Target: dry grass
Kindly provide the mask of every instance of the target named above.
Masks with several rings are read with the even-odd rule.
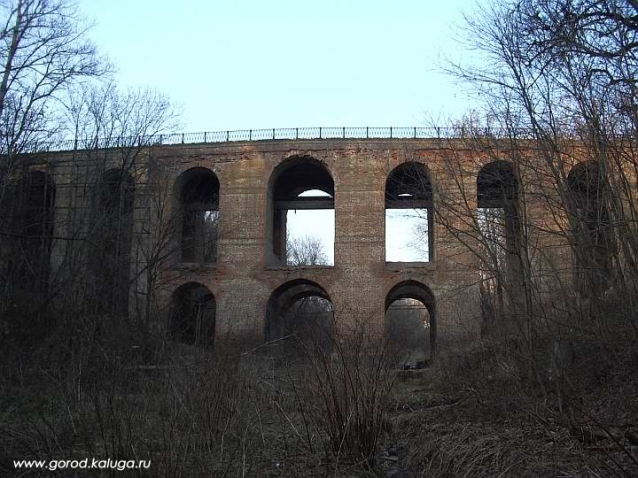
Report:
[[[544,371],[550,364],[540,350],[551,350],[550,342],[537,341],[541,384],[530,374],[528,360],[516,340],[481,342],[442,355],[435,367],[410,372],[394,370],[395,357],[379,342],[344,337],[334,343],[331,355],[305,344],[305,355],[293,357],[269,356],[261,349],[245,355],[219,342],[212,353],[161,341],[122,334],[116,341],[99,338],[90,328],[72,332],[58,347],[44,346],[4,362],[0,400],[0,474],[11,476],[13,459],[76,459],[86,457],[151,460],[153,477],[218,476],[384,476],[408,472],[409,476],[445,477],[470,476],[636,476],[636,444],[629,438],[636,434],[638,354],[629,342],[604,343],[584,340],[576,345],[574,362],[561,373],[560,382]]]
[[[615,343],[617,353],[612,354],[598,342],[582,342],[575,347],[575,361],[561,373],[560,383],[548,373],[541,376],[545,383],[539,384],[527,374],[528,364],[515,343],[509,341],[505,343],[483,343],[462,351],[461,355],[444,357],[436,367],[400,384],[396,390],[396,408],[392,416],[395,431],[400,431],[400,437],[396,438],[402,449],[403,466],[417,476],[453,477],[460,476],[548,476],[636,476],[638,472],[638,443],[630,438],[636,429],[638,379],[635,373],[638,357],[631,343]]]

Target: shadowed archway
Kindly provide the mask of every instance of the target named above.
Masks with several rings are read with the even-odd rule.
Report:
[[[217,261],[217,250],[219,230],[219,207],[220,183],[214,172],[208,168],[196,167],[186,171],[179,176],[175,185],[175,195],[177,200],[176,217],[179,238],[181,263],[213,263]]]
[[[191,345],[202,346],[212,346],[214,341],[216,312],[216,303],[213,295],[207,287],[197,282],[189,282],[181,286],[172,293],[169,320],[169,334],[172,339]]]
[[[507,304],[511,305],[519,298],[525,296],[522,290],[523,274],[523,261],[522,228],[519,210],[519,184],[513,163],[505,160],[496,160],[482,166],[477,175],[477,209],[478,235],[482,248],[482,262],[480,276],[480,295],[483,324],[486,330],[494,325],[499,317],[504,317]]]
[[[567,182],[569,193],[568,203],[571,215],[571,231],[574,243],[574,251],[576,259],[576,284],[582,293],[589,293],[600,290],[607,290],[611,285],[612,275],[612,259],[615,248],[613,227],[606,196],[607,182],[604,171],[599,162],[594,160],[590,160],[578,164],[573,167],[567,177]]]
[[[334,312],[332,302],[325,289],[313,281],[302,279],[297,279],[283,284],[273,291],[267,305],[264,336],[267,343],[287,338],[296,338],[300,341],[312,341],[312,345],[318,345],[324,347],[331,341],[334,330]]]
[[[53,178],[45,172],[35,170],[27,172],[18,186],[18,194],[17,213],[14,218],[14,224],[13,228],[17,235],[16,251],[13,258],[16,275],[16,282],[20,289],[28,290],[35,297],[48,292],[51,269],[51,254],[53,246],[56,188]]]
[[[113,168],[104,172],[95,186],[94,231],[94,246],[91,253],[91,263],[94,287],[88,292],[97,312],[122,316],[128,315],[132,241],[133,243],[135,182],[131,174],[119,168]]]
[[[385,305],[386,315],[394,303],[405,299],[409,299],[420,302],[427,310],[429,334],[429,356],[430,362],[433,362],[436,356],[437,322],[437,314],[435,297],[429,287],[422,283],[414,280],[407,280],[397,284],[390,290],[386,296]]]

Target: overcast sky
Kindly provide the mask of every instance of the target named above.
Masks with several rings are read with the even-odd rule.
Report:
[[[475,6],[476,0],[426,1],[420,0],[80,0],[80,9],[95,25],[89,34],[101,50],[118,68],[117,80],[125,87],[152,87],[169,96],[182,112],[182,131],[191,132],[309,126],[421,126],[460,115],[472,105],[461,88],[439,68],[447,57],[460,59],[464,52],[456,40],[463,16]],[[294,236],[308,234],[323,237],[328,257],[333,258],[334,216],[326,210],[309,220],[304,212],[289,217],[289,229]],[[387,236],[387,249],[392,260],[411,260],[424,251],[411,250],[413,225],[397,221]]]
[[[80,0],[80,10],[96,24],[89,34],[119,70],[118,79],[122,85],[153,87],[168,95],[183,110],[183,129],[189,132],[282,127],[329,126],[418,126],[438,117],[461,112],[469,106],[466,97],[448,76],[439,71],[442,56],[459,54],[459,45],[453,41],[454,25],[462,23],[462,12],[472,9],[476,0],[320,0]]]

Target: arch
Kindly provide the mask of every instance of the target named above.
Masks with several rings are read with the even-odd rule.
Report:
[[[305,307],[313,317],[310,324],[302,324],[311,334],[319,328],[323,329],[326,337],[331,336],[334,316],[331,298],[323,287],[312,281],[304,279],[296,279],[283,284],[273,291],[267,303],[265,326],[264,334],[266,342],[269,342],[293,335],[299,332],[299,319],[308,321],[303,312],[294,307],[302,300],[312,298],[320,299],[314,301],[306,302]],[[315,333],[313,339],[317,338]]]
[[[606,290],[610,285],[610,280],[612,276],[612,257],[614,249],[613,229],[606,198],[607,182],[604,170],[597,160],[588,160],[575,165],[570,171],[567,177],[567,184],[570,195],[567,202],[571,211],[571,230],[573,235],[576,260],[576,280],[581,291],[585,292],[588,286],[591,291],[599,289]]]
[[[595,160],[587,160],[573,166],[567,176],[567,184],[572,193],[595,199],[601,198],[606,183],[603,169],[600,166],[599,162]]]
[[[482,208],[505,208],[510,206],[517,201],[518,193],[518,183],[512,162],[504,160],[495,160],[483,166],[479,171],[477,175],[477,207]]]
[[[17,235],[16,244],[17,249],[13,258],[17,279],[15,283],[19,284],[20,288],[38,293],[44,293],[48,290],[51,268],[51,258],[55,220],[55,208],[56,188],[54,180],[48,173],[36,170],[31,170],[24,175],[18,185],[18,211],[14,218],[14,229]]]
[[[208,168],[196,167],[186,171],[179,176],[175,184],[175,194],[178,204],[177,211],[179,228],[180,252],[181,262],[196,263],[213,263],[217,261],[217,253],[219,230],[219,205],[220,183],[214,172]]]
[[[131,211],[134,197],[135,186],[135,182],[131,174],[120,168],[112,168],[104,172],[98,187],[100,206],[106,214],[117,214],[122,210]]]
[[[95,209],[93,213],[93,247],[90,254],[90,261],[94,283],[92,289],[87,292],[98,313],[112,313],[124,316],[128,313],[132,240],[133,239],[135,182],[131,174],[120,168],[112,168],[103,173],[95,186]]]
[[[430,335],[430,362],[434,361],[436,354],[437,326],[437,314],[436,301],[433,293],[429,287],[422,283],[414,280],[406,280],[397,284],[387,293],[385,303],[385,309],[386,313],[392,304],[397,301],[403,299],[412,299],[421,302],[425,307],[429,315]]]
[[[295,200],[303,191],[315,190],[319,190],[327,193],[330,197],[334,198],[334,180],[329,170],[322,162],[311,156],[305,155],[300,155],[287,158],[275,167],[269,179],[269,190],[273,192],[275,200]]]
[[[385,229],[386,261],[399,262],[418,262],[434,260],[434,256],[433,191],[427,167],[420,163],[411,161],[402,164],[393,169],[386,179],[385,192]]]
[[[477,193],[477,220],[482,244],[484,248],[483,262],[480,280],[480,291],[484,324],[493,324],[497,316],[503,316],[505,304],[504,293],[508,291],[513,303],[525,295],[521,293],[523,278],[522,231],[518,205],[519,185],[514,163],[504,160],[496,160],[484,165],[478,172],[476,181]]]
[[[169,336],[174,340],[191,345],[202,346],[212,346],[214,342],[216,314],[216,302],[213,295],[207,287],[197,282],[189,282],[177,288],[172,294],[169,318]]]
[[[432,187],[427,167],[421,163],[411,161],[403,163],[392,170],[388,176],[386,183],[385,194],[386,206],[401,207],[411,207],[413,202],[418,202],[420,207],[432,207],[433,201],[433,196]]]
[[[335,187],[333,178],[326,166],[316,159],[310,156],[294,156],[285,160],[274,169],[269,179],[268,188],[268,206],[266,252],[267,264],[271,266],[292,265],[296,266],[305,265],[327,265],[325,264],[299,264],[290,262],[287,242],[291,239],[289,228],[289,212],[298,211],[308,216],[309,221],[313,221],[310,211],[329,210],[334,210]],[[326,257],[333,257],[333,251],[323,251]],[[314,222],[323,220],[314,213]],[[334,211],[331,219],[334,224]]]

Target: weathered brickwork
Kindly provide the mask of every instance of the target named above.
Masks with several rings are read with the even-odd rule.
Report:
[[[272,291],[284,283],[297,279],[311,280],[326,290],[337,312],[347,317],[356,316],[374,326],[382,326],[385,313],[385,299],[391,288],[402,281],[415,280],[430,288],[436,300],[439,330],[475,328],[476,315],[476,278],[471,258],[461,252],[457,243],[440,224],[436,226],[434,236],[435,258],[432,263],[386,263],[384,246],[385,200],[385,185],[389,172],[405,161],[422,161],[429,170],[432,182],[442,187],[453,187],[441,164],[446,145],[437,141],[373,140],[322,140],[318,141],[285,141],[157,148],[153,150],[153,160],[171,170],[168,182],[173,183],[180,174],[194,167],[210,168],[220,180],[220,235],[217,261],[215,265],[194,266],[178,265],[166,273],[180,276],[168,283],[198,282],[209,288],[217,303],[217,333],[233,332],[259,335],[263,332],[267,303]],[[274,169],[289,158],[310,156],[323,164],[333,177],[335,192],[335,265],[331,267],[268,267],[267,262],[267,238],[269,210],[269,180]],[[170,287],[161,300],[168,301]],[[468,314],[473,308],[474,316]]]
[[[165,327],[172,295],[181,285],[193,282],[203,285],[213,294],[215,305],[215,336],[263,337],[268,303],[274,290],[292,280],[310,281],[323,289],[334,305],[337,327],[346,327],[360,321],[379,329],[383,327],[388,293],[402,282],[418,283],[431,294],[439,338],[454,333],[479,333],[481,317],[478,289],[478,259],[467,248],[475,240],[463,218],[449,214],[451,203],[459,203],[469,210],[477,208],[477,175],[481,166],[497,158],[509,160],[507,149],[495,154],[470,141],[430,139],[326,139],[320,140],[287,140],[146,147],[136,158],[135,165],[129,172],[135,183],[133,242],[130,255],[132,288],[130,309],[140,309],[140,296],[148,297],[148,267],[153,248],[162,243],[168,223],[178,224],[168,244],[174,251],[157,264],[158,277],[153,284],[153,306],[145,311],[159,327]],[[271,264],[273,205],[271,177],[276,168],[292,158],[312,158],[328,171],[334,182],[335,231],[334,266],[291,267]],[[385,263],[385,181],[393,169],[406,162],[416,162],[425,165],[434,193],[433,205],[435,212],[432,261],[423,263]],[[178,177],[195,167],[211,170],[219,181],[219,234],[215,261],[210,263],[182,263],[179,248],[181,206],[179,198]],[[73,186],[79,176],[90,175],[92,161],[78,153],[56,153],[47,156],[48,169],[58,187],[55,194],[56,237],[72,237],[83,227],[74,217],[87,203],[91,188]],[[533,267],[552,267],[551,261],[569,261],[564,244],[558,237],[542,233],[543,228],[552,228],[545,205],[536,199],[534,194],[541,180],[539,171],[517,171],[522,180],[521,197],[527,201],[525,209],[526,222],[540,226],[529,231],[530,239],[553,249],[551,259],[534,257]],[[52,256],[53,270],[60,269],[69,258],[68,242],[56,241]],[[111,167],[122,167],[107,151],[103,154]]]

